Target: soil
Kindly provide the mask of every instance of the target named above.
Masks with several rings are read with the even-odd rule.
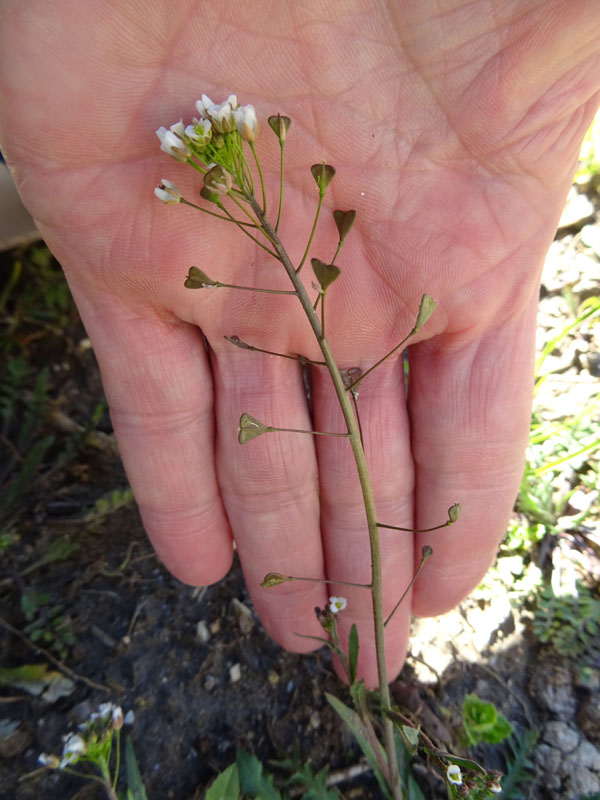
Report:
[[[264,761],[288,758],[295,748],[299,764],[329,767],[343,798],[376,798],[381,796],[368,771],[356,776],[351,768],[362,763],[360,751],[325,699],[325,690],[344,697],[326,651],[300,657],[283,651],[268,638],[257,620],[237,563],[222,583],[201,590],[183,586],[165,571],[148,544],[123,472],[106,410],[93,414],[104,398],[93,353],[74,308],[53,300],[55,314],[15,312],[9,302],[2,311],[3,335],[16,331],[19,351],[36,373],[49,366],[47,396],[38,436],[53,435],[29,487],[0,525],[0,666],[44,664],[66,678],[36,696],[14,685],[0,685],[0,800],[19,800],[103,797],[101,786],[38,766],[39,753],[61,752],[61,737],[86,719],[102,702],[113,701],[135,717],[123,730],[132,738],[149,799],[200,800],[216,774],[233,760],[241,746]],[[547,798],[600,797],[600,681],[598,649],[592,647],[585,662],[540,642],[531,632],[531,609],[523,584],[534,569],[584,578],[598,596],[600,537],[597,496],[580,479],[589,465],[584,459],[574,468],[568,465],[558,478],[591,506],[584,523],[571,528],[578,504],[564,508],[561,531],[532,546],[525,557],[504,551],[485,582],[451,614],[432,620],[415,620],[411,654],[393,689],[395,699],[441,749],[466,754],[460,735],[460,708],[465,694],[473,692],[495,704],[521,734],[535,728],[540,738],[529,754],[529,778],[512,797]],[[539,340],[540,348],[573,317],[572,309],[587,298],[600,295],[599,250],[593,250],[600,233],[597,192],[589,186],[574,190],[572,198],[586,197],[589,204],[562,228],[549,253],[541,294]],[[536,402],[542,420],[560,421],[597,399],[600,365],[598,329],[589,320],[553,350],[546,366],[553,370]],[[421,761],[414,772],[426,798],[446,797],[444,784],[431,765]],[[505,746],[480,745],[469,753],[488,768],[506,770]],[[20,458],[14,459],[14,430],[4,430],[1,447],[12,467],[0,489],[12,485]],[[39,597],[31,620],[26,618],[23,602],[35,592],[49,595],[46,606]],[[3,254],[3,266],[30,259],[29,251]],[[46,636],[32,644],[32,619]],[[29,388],[18,400],[26,406],[36,402]]]

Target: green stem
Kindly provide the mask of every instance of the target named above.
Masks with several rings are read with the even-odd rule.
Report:
[[[319,366],[325,366],[325,362],[308,359],[307,357],[289,354],[285,354],[253,346],[244,342],[237,337],[229,336],[224,336],[225,339],[234,345],[242,349],[259,352],[279,357],[298,361],[303,364],[309,364]],[[294,290],[291,294],[297,294]]]
[[[195,204],[181,197],[180,203],[222,220],[230,222],[232,221],[231,215],[225,216],[216,213]],[[259,226],[254,222],[243,222],[239,220],[234,220],[238,226],[252,227],[260,230]]]
[[[267,209],[265,187],[264,182],[263,175],[259,160],[256,153],[254,142],[249,142],[249,145],[253,154],[259,176],[261,186],[262,200],[262,212],[266,217]]]
[[[425,529],[420,529],[408,528],[384,524],[382,523],[377,523],[378,527],[383,528],[396,530],[406,532],[416,533],[420,533],[431,532],[439,530],[449,526],[453,524],[451,520],[447,520],[447,521],[439,525]]]
[[[280,140],[280,181],[279,194],[278,213],[275,228],[276,233],[279,227],[282,211],[283,193],[284,171],[284,154],[285,140]]]
[[[402,799],[395,748],[393,723],[384,713],[391,708],[391,699],[388,681],[385,654],[385,640],[382,581],[382,561],[374,497],[359,428],[352,406],[351,400],[328,342],[324,337],[319,319],[298,274],[287,254],[276,232],[262,213],[254,197],[250,197],[249,201],[259,222],[273,242],[274,247],[295,289],[325,359],[346,424],[360,482],[367,520],[371,560],[371,592],[373,609],[375,645],[380,696],[384,714],[384,739],[389,771],[390,785],[395,800]],[[313,229],[314,233],[322,199],[320,194],[319,205]]]
[[[289,432],[306,434],[311,435],[319,435],[337,437],[348,437],[349,433],[330,432],[326,432],[309,430],[299,429],[283,428],[270,426],[266,426],[266,432]]]
[[[400,598],[388,616],[384,623],[384,627],[389,623],[395,613],[402,603],[417,579],[427,560],[432,552],[430,547],[428,553],[424,547],[422,557],[419,565],[413,577]]]
[[[287,576],[287,581],[304,581],[329,584],[337,584],[346,586],[370,589],[372,588],[371,584],[358,583],[346,581],[329,579],[315,578],[296,576]]]
[[[120,729],[117,729],[115,734],[116,742],[115,765],[114,776],[112,784],[113,791],[114,789],[115,791],[117,783],[119,774],[120,766]]]
[[[228,216],[233,223],[237,225],[242,232],[251,239],[271,256],[277,259],[279,258],[278,255],[252,235],[248,230],[240,224],[238,222],[222,204],[219,204],[219,208]],[[237,203],[237,199],[233,198],[232,199]]]
[[[384,361],[388,358],[408,341],[416,332],[416,328],[413,328],[405,338],[397,345],[368,369],[355,381],[346,389],[349,391],[361,383],[364,379],[369,374]]]
[[[207,288],[228,288],[255,292],[288,295],[296,295],[297,291],[283,290],[274,290],[270,289],[228,284],[216,281],[216,282],[207,285]]]
[[[320,191],[319,195],[319,199],[315,216],[313,224],[307,245],[304,253],[299,265],[295,271],[299,273],[308,255],[316,229],[317,224],[324,196],[324,192]]]

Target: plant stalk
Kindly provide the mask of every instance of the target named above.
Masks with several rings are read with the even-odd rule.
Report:
[[[375,643],[379,688],[384,720],[384,742],[388,763],[388,775],[394,800],[402,800],[402,792],[399,779],[395,748],[393,724],[385,712],[392,709],[385,656],[385,640],[383,602],[381,551],[374,498],[359,427],[352,405],[350,394],[346,388],[328,342],[324,336],[320,321],[296,270],[293,265],[276,232],[264,215],[255,197],[251,195],[247,198],[260,224],[264,228],[292,283],[317,340],[333,382],[347,428],[360,482],[368,525],[371,560],[371,592],[373,608]]]

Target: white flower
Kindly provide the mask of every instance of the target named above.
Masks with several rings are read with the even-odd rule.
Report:
[[[209,112],[213,125],[218,132],[225,133],[229,133],[235,129],[234,111],[228,100],[217,106],[212,107]]]
[[[129,710],[125,715],[124,720],[124,724],[127,725],[131,725],[134,723],[135,719],[135,714],[133,710]]]
[[[167,204],[180,203],[182,199],[182,195],[176,185],[166,179],[162,179],[161,184],[154,189],[155,194],[163,203]]]
[[[124,720],[123,714],[122,710],[120,706],[114,706],[112,710],[111,716],[112,726],[114,730],[119,730],[123,726]]]
[[[258,124],[254,106],[250,105],[241,106],[234,111],[234,116],[238,130],[242,139],[248,142],[253,142],[256,138],[258,131]]]
[[[63,756],[59,766],[62,768],[78,760],[79,756],[83,755],[86,750],[85,742],[80,735],[71,733],[65,738],[65,742],[63,748]]]
[[[161,143],[161,150],[172,156],[176,161],[185,162],[191,154],[190,149],[183,139],[185,132],[182,120],[171,126],[168,131],[163,125],[155,132]]]
[[[208,109],[214,108],[215,104],[207,95],[203,94],[201,100],[196,100],[196,108],[198,112],[203,119],[209,119]]]
[[[54,769],[58,768],[60,764],[58,757],[54,755],[50,755],[43,753],[41,753],[38,758],[38,762],[42,765]]]
[[[200,119],[194,118],[191,125],[187,126],[184,131],[185,135],[191,142],[199,147],[205,147],[209,142],[212,135],[212,126],[209,119]]]
[[[340,611],[344,610],[347,606],[347,602],[346,598],[342,597],[331,596],[329,599],[329,608],[332,614],[336,614]]]
[[[462,785],[462,774],[459,766],[455,764],[449,764],[447,771],[447,778],[449,782],[453,784],[458,786]]]
[[[201,100],[196,101],[196,108],[201,117],[205,120],[211,120],[216,131],[220,133],[229,133],[235,129],[235,121],[232,113],[237,109],[238,103],[236,95],[230,95],[226,100],[219,104],[215,104],[207,95],[203,94]]]

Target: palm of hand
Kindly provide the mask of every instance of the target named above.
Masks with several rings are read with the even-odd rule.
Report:
[[[312,427],[296,363],[242,352],[223,342],[228,333],[270,350],[318,356],[311,332],[292,298],[227,291],[191,292],[181,285],[189,264],[198,264],[211,276],[230,283],[288,289],[281,267],[232,228],[188,209],[160,206],[151,191],[164,175],[195,200],[200,176],[161,155],[152,130],[193,112],[193,101],[205,90],[217,101],[234,91],[264,117],[281,111],[294,119],[286,150],[287,183],[281,237],[296,263],[303,250],[317,200],[309,165],[325,159],[339,170],[325,200],[329,208],[357,208],[357,223],[338,261],[344,272],[327,297],[327,332],[340,365],[366,367],[397,343],[412,326],[422,292],[433,294],[440,308],[411,352],[411,386],[406,403],[400,363],[386,364],[361,386],[361,415],[381,521],[423,528],[444,520],[446,508],[457,498],[466,510],[460,529],[433,540],[435,597],[423,582],[414,599],[417,611],[434,614],[455,603],[488,566],[518,483],[530,398],[529,377],[537,269],[558,214],[583,118],[573,118],[570,142],[539,158],[536,136],[554,143],[560,117],[554,106],[530,114],[544,90],[528,87],[514,100],[490,51],[496,46],[506,74],[510,74],[510,30],[507,24],[501,49],[494,29],[447,39],[445,49],[436,45],[436,19],[409,8],[397,30],[387,15],[360,2],[340,26],[282,9],[269,21],[233,2],[211,20],[204,4],[173,19],[164,6],[139,16],[127,11],[87,28],[88,7],[69,12],[69,52],[55,35],[41,52],[25,47],[30,61],[5,145],[15,160],[26,199],[65,269],[97,352],[125,460],[148,531],[165,563],[184,580],[201,583],[218,579],[230,564],[230,529],[234,532],[254,599],[271,633],[288,647],[303,647],[291,630],[310,631],[313,605],[324,602],[325,590],[312,584],[291,584],[267,596],[256,584],[268,570],[357,581],[369,580],[364,514],[346,443],[274,434],[239,449],[234,432],[242,410],[279,426]],[[412,536],[382,533],[390,607],[413,573]],[[340,416],[326,378],[315,372],[313,396],[315,429],[341,430]],[[271,209],[276,205],[278,145],[264,122],[258,149],[266,169]],[[391,670],[403,660],[407,611],[389,628]],[[327,261],[336,245],[332,222],[323,221],[311,253]],[[353,614],[369,639],[369,600],[357,590],[349,593]],[[53,117],[42,80],[50,58],[57,80],[52,86]],[[32,35],[23,24],[19,33],[26,45]],[[197,325],[212,347],[207,357]],[[415,537],[417,553],[426,539]]]

